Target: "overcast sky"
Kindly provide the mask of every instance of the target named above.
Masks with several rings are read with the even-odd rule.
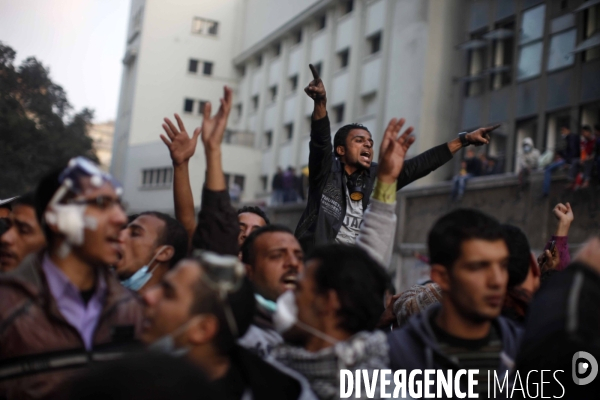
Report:
[[[122,67],[121,60],[125,52],[126,32],[129,13],[130,0],[0,0],[0,41],[12,47],[17,53],[16,65],[29,56],[34,56],[50,69],[51,80],[63,87],[71,104],[78,111],[85,107],[94,109],[96,122],[116,119]]]

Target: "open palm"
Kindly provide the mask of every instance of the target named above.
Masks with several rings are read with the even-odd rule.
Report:
[[[412,126],[408,128],[400,135],[398,135],[405,122],[404,117],[398,120],[395,118],[388,123],[380,148],[378,179],[385,183],[393,183],[398,177],[403,167],[406,154],[416,138],[410,134],[414,131]]]
[[[212,107],[210,103],[206,103],[203,112],[203,119],[201,131],[202,141],[206,149],[214,149],[221,145],[232,103],[232,90],[226,86],[224,88],[224,97],[220,99],[220,107],[217,113],[211,118],[211,114]]]
[[[181,119],[178,114],[174,114],[176,120],[178,125],[178,129],[169,118],[164,118],[165,123],[162,126],[168,136],[162,135],[159,136],[169,149],[172,161],[175,166],[188,162],[190,158],[194,155],[198,138],[200,134],[200,128],[195,129],[192,136],[189,136]]]

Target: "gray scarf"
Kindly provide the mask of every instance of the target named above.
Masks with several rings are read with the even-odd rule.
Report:
[[[322,400],[339,399],[340,377],[340,369],[347,369],[351,370],[364,369],[369,371],[370,378],[374,369],[384,369],[389,368],[389,348],[386,335],[380,331],[369,332],[363,331],[356,334],[347,340],[336,343],[335,345],[317,352],[310,352],[302,348],[284,344],[274,349],[271,354],[280,362],[307,378],[315,394]],[[364,383],[361,392],[362,398],[366,398]],[[379,396],[379,388],[374,392]]]

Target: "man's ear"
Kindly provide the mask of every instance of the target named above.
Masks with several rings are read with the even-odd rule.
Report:
[[[160,253],[156,255],[156,260],[163,263],[168,262],[174,256],[175,250],[173,246],[169,245],[167,246],[160,251]]]
[[[336,155],[337,154],[339,156],[344,156],[345,154],[345,146],[340,145],[335,148]]]
[[[431,280],[438,284],[443,292],[449,291],[451,286],[449,273],[448,269],[444,266],[439,264],[431,264],[431,270],[430,274]]]
[[[540,277],[541,275],[541,270],[534,255],[531,252],[530,254],[530,261],[529,259],[530,268],[534,277]]]
[[[190,324],[187,335],[188,342],[193,345],[198,345],[205,344],[213,340],[219,334],[219,323],[216,317],[210,313],[205,315],[194,317],[195,321]]]

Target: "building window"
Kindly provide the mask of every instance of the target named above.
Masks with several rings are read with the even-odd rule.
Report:
[[[235,106],[236,113],[235,118],[236,120],[240,120],[242,116],[243,108],[243,107],[242,103],[240,103]]]
[[[186,98],[184,101],[184,112],[189,113],[191,113],[193,110],[194,101],[195,100]]]
[[[490,71],[491,75],[491,90],[497,90],[510,84],[512,80],[512,72],[514,45],[514,36],[515,24],[513,22],[496,27],[498,28],[486,35],[487,39],[492,33],[494,36],[490,38],[493,39],[492,54],[492,67]]]
[[[208,101],[204,101],[200,100],[199,103],[198,114],[203,114],[205,106],[206,106],[207,102]]]
[[[240,192],[243,192],[245,184],[245,177],[242,175],[238,175],[230,173],[224,173],[225,180],[228,191],[229,190],[234,186],[232,185],[236,185]],[[238,197],[242,193],[237,193]],[[236,200],[234,201],[239,201],[239,198]]]
[[[257,67],[261,67],[263,62],[263,58],[262,54],[261,54],[256,57],[256,61]]]
[[[189,59],[188,70],[188,72],[197,73],[199,60],[195,59]]]
[[[361,97],[362,103],[362,115],[371,115],[376,113],[376,93],[372,93]]]
[[[485,68],[486,64],[487,47],[479,45],[468,50],[468,68],[466,80],[466,85],[465,89],[467,97],[473,97],[482,94],[485,88],[484,85],[483,72]],[[472,34],[471,41],[475,42],[481,40],[481,33]]]
[[[290,92],[294,92],[297,90],[298,82],[298,75],[294,75],[288,79],[289,83]]]
[[[281,42],[279,42],[275,44],[273,48],[274,54],[276,57],[280,55],[281,53]]]
[[[544,3],[542,5],[535,7],[524,12],[521,23],[519,41],[520,46],[517,79],[522,80],[534,77],[541,73],[541,66],[543,47],[542,41],[545,21],[545,11],[546,7]]]
[[[259,95],[256,95],[252,97],[252,99],[253,111],[257,111],[259,107]]]
[[[541,65],[543,44],[541,41],[521,47],[520,51],[518,67],[518,79],[522,80],[537,76],[541,73]]]
[[[317,31],[324,29],[325,29],[326,25],[326,15],[322,15],[322,16],[318,18],[317,23]]]
[[[337,53],[338,63],[339,69],[342,69],[347,67],[349,63],[349,49],[345,49]]]
[[[284,126],[284,127],[286,134],[286,139],[289,141],[291,141],[293,137],[293,123],[289,123]]]
[[[344,104],[339,104],[341,105],[336,106],[333,108],[334,114],[334,122],[337,123],[342,123],[344,119]]]
[[[268,177],[269,176],[264,175],[260,176],[261,187],[263,192],[267,192],[268,188]]]
[[[294,33],[294,44],[298,44],[301,43],[302,39],[302,31],[301,29]]]
[[[276,102],[277,94],[277,85],[274,85],[269,88],[269,90],[271,103],[275,103]]]
[[[212,36],[216,36],[218,33],[218,28],[219,24],[217,21],[211,20],[206,19],[198,17],[194,17],[192,25],[192,33]]]
[[[146,169],[142,170],[142,188],[166,187],[170,187],[173,180],[173,167],[165,167],[161,168]]]
[[[548,71],[552,71],[561,68],[573,65],[574,61],[574,54],[572,53],[575,47],[576,39],[576,29],[573,29],[551,36],[547,68]]]
[[[272,143],[273,133],[272,131],[268,131],[264,133],[264,146],[267,147],[271,147]]]
[[[353,11],[354,1],[352,0],[348,0],[343,3],[342,8],[343,15],[347,14]]]
[[[382,36],[381,32],[378,32],[367,39],[368,41],[369,54],[373,54],[378,53],[381,49],[381,44]]]
[[[243,65],[236,68],[236,69],[240,78],[244,77],[246,72],[246,67],[247,66]]]
[[[208,76],[212,75],[213,64],[214,63],[205,61],[203,67],[203,74]]]

